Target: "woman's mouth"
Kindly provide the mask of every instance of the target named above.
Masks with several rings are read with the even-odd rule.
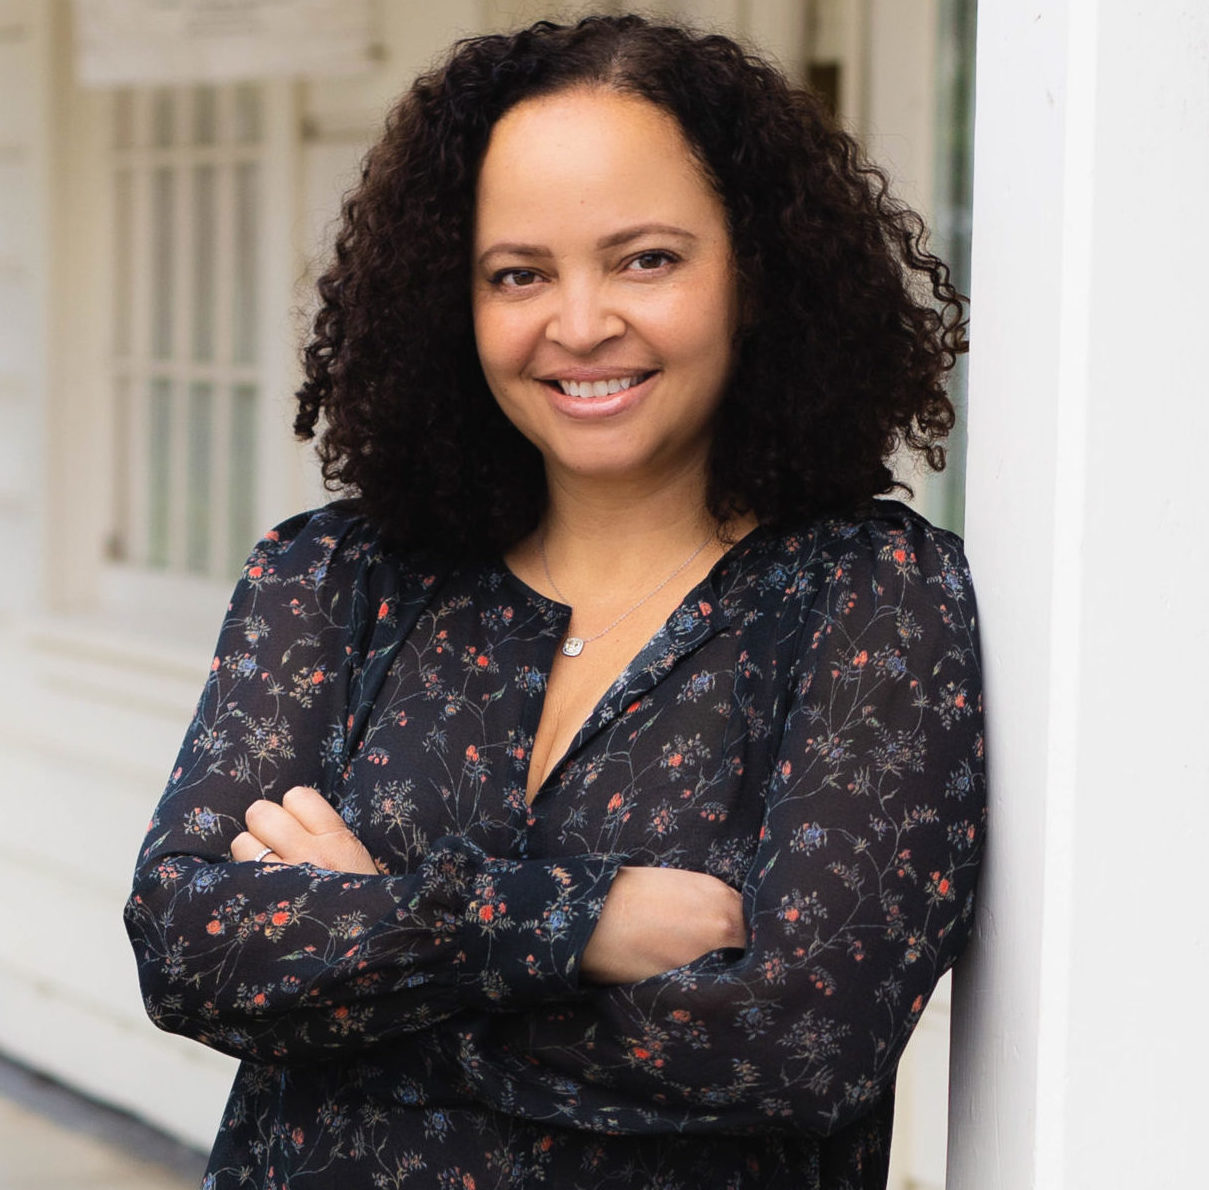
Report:
[[[548,393],[551,404],[558,413],[577,422],[604,422],[623,414],[643,402],[660,371],[652,370],[600,375],[601,369],[594,376],[591,369],[582,369],[577,377],[546,377],[542,382]]]
[[[636,385],[640,384],[655,373],[648,371],[627,376],[596,380],[570,380],[558,379],[544,381],[548,386],[555,387],[566,396],[578,399],[600,398],[617,395]]]

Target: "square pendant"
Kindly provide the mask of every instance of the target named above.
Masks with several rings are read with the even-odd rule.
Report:
[[[564,641],[562,647],[563,654],[569,657],[573,657],[577,656],[582,652],[585,642],[580,638],[572,636],[568,636]]]

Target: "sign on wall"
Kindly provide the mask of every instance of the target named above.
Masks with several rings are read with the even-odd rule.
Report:
[[[246,78],[347,74],[365,70],[370,62],[371,38],[370,0],[74,0],[77,71],[81,83],[100,86],[162,83],[223,82]]]

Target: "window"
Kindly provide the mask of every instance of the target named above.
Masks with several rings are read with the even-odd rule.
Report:
[[[112,110],[112,171],[116,292],[112,320],[112,374],[118,479],[111,554],[115,560],[174,573],[224,578],[237,570],[254,536],[257,410],[264,387],[258,289],[263,275],[264,100],[260,86],[244,85],[124,90],[115,94]]]

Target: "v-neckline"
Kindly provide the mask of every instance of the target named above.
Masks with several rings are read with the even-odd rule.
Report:
[[[524,802],[528,812],[548,797],[551,786],[556,784],[567,765],[589,739],[615,719],[621,708],[642,697],[671,671],[675,663],[730,624],[717,592],[716,578],[741,553],[749,550],[764,533],[764,526],[756,525],[734,543],[712,564],[706,575],[690,588],[660,626],[619,671],[574,734],[565,751],[549,769],[532,797]],[[573,607],[542,594],[519,577],[501,557],[496,563],[503,580],[532,603],[546,607],[556,614],[545,618],[560,633],[545,664],[543,685],[533,724],[533,736],[536,740],[548,697],[548,684],[558,644],[570,621]],[[530,749],[525,784],[528,788],[528,769],[534,757]]]

